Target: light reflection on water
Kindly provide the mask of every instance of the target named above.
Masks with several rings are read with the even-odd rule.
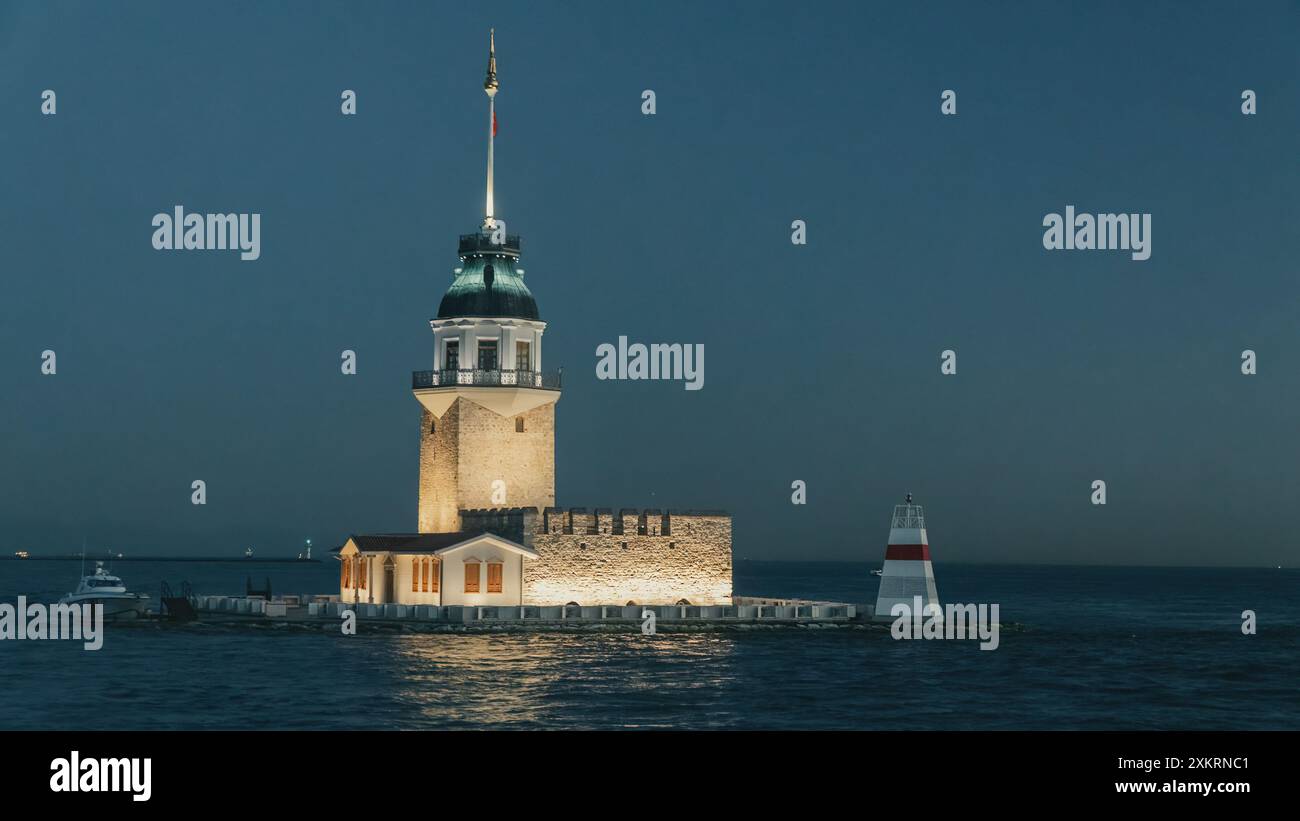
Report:
[[[593,634],[409,635],[393,638],[391,651],[408,674],[396,684],[395,700],[410,707],[413,725],[471,728],[499,727],[540,728],[553,726],[567,715],[584,715],[597,703],[610,726],[626,728],[671,727],[675,724],[655,715],[665,693],[690,697],[730,689],[737,675],[729,661],[734,651],[734,640],[727,635],[711,634],[643,636],[639,633]],[[715,711],[718,717],[709,722],[725,726],[725,711]]]
[[[539,633],[425,634],[364,631],[356,636],[290,629],[144,626],[109,630],[102,651],[86,652],[73,642],[0,641],[0,729],[471,729],[823,729],[1125,729],[1300,729],[1294,682],[1300,678],[1300,602],[1295,571],[938,566],[939,590],[945,600],[1000,602],[1003,620],[1024,623],[1025,630],[1003,632],[997,652],[981,652],[974,642],[895,642],[885,632],[836,629],[697,633]],[[788,595],[862,601],[873,597],[867,565],[751,564],[737,563],[736,590],[751,595]],[[247,569],[133,563],[119,568],[134,588],[154,592],[160,579],[190,578],[203,592],[238,592]],[[0,602],[36,592],[62,593],[78,568],[71,562],[0,562]],[[280,592],[314,592],[334,582],[333,568],[294,567],[267,570]],[[1243,637],[1238,614],[1248,605],[1260,613],[1260,634]]]

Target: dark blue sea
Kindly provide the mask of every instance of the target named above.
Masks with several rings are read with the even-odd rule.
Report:
[[[982,652],[974,641],[896,641],[882,630],[802,629],[674,634],[378,634],[187,626],[109,627],[102,650],[87,653],[76,641],[0,641],[0,729],[927,729],[1300,729],[1300,570],[943,565],[937,564],[938,591],[944,602],[999,603],[1004,624],[998,650]],[[199,593],[242,593],[247,576],[269,577],[276,592],[322,593],[337,588],[335,563],[271,565],[123,562],[114,569],[134,588],[157,596],[160,582],[190,580]],[[736,564],[736,594],[874,602],[876,583],[868,564],[745,562]],[[79,567],[75,561],[0,561],[0,602],[14,603],[18,595],[52,601],[76,585]],[[1258,615],[1258,634],[1242,635],[1241,612],[1250,608]]]

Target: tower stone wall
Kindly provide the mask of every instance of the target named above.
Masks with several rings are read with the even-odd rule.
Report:
[[[448,532],[462,529],[460,510],[499,507],[529,507],[542,509],[555,504],[554,441],[555,405],[554,401],[514,416],[504,417],[461,396],[437,419],[427,409],[422,412],[418,532]],[[504,498],[495,495],[497,481],[504,482]]]
[[[436,418],[425,408],[421,415],[421,438],[419,472],[418,533],[459,531],[459,520],[457,455],[459,450],[458,417],[452,406],[441,418]]]

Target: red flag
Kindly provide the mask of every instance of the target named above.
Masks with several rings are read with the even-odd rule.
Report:
[[[492,125],[492,133],[493,137],[497,136],[498,128],[497,118],[493,110]]]

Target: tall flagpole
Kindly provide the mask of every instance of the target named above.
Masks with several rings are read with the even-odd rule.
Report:
[[[498,89],[494,48],[494,28],[490,32],[490,47],[487,74],[484,85],[485,92],[489,97],[489,122],[488,133],[489,137],[488,152],[486,202],[484,228],[489,229],[495,227],[494,212],[494,150],[495,124],[494,99]]]

